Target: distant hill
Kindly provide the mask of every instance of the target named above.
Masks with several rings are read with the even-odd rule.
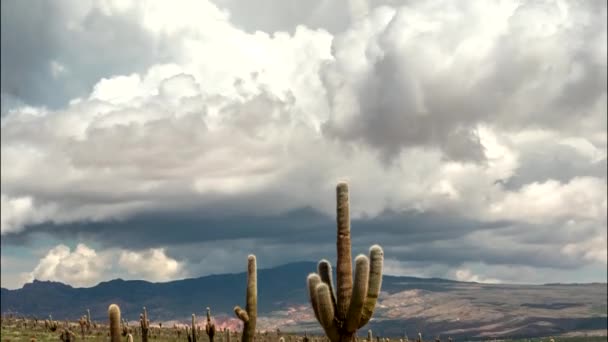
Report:
[[[538,336],[584,330],[607,330],[607,284],[493,285],[459,282],[442,279],[425,279],[410,277],[384,276],[382,288],[383,292],[375,317],[369,326],[379,334],[403,335],[406,331],[412,336],[419,331],[429,334],[447,336]],[[58,282],[35,281],[15,290],[1,289],[1,311],[18,313],[42,318],[52,314],[55,319],[78,319],[89,307],[94,320],[105,321],[109,303],[119,303],[124,318],[136,321],[143,305],[147,307],[150,317],[155,321],[185,320],[194,312],[201,316],[208,305],[220,320],[231,316],[234,305],[244,305],[245,295],[246,273],[207,276],[162,283],[135,280],[127,281],[119,279],[101,283],[91,288],[75,288]],[[268,269],[258,269],[258,308],[262,327],[312,331],[318,328],[308,304],[306,289],[306,275],[316,270],[316,262],[299,262]]]

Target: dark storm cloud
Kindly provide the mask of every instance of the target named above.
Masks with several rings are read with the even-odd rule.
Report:
[[[243,216],[215,217],[209,213],[186,212],[176,213],[150,213],[120,222],[105,222],[62,225],[40,225],[31,227],[21,233],[4,235],[3,244],[29,243],[29,238],[49,234],[60,239],[75,238],[79,241],[90,241],[107,248],[122,248],[134,250],[141,250],[163,246],[167,248],[168,255],[179,260],[188,260],[190,264],[195,265],[215,252],[221,254],[223,250],[239,250],[240,254],[254,253],[264,255],[268,263],[274,265],[291,261],[319,259],[319,253],[323,253],[323,257],[333,258],[335,246],[335,220],[308,207],[275,216]],[[575,259],[556,260],[550,252],[554,241],[546,239],[538,244],[525,240],[525,234],[512,234],[509,239],[517,244],[513,246],[501,246],[501,231],[512,229],[523,231],[532,227],[511,222],[494,222],[486,223],[460,217],[433,212],[385,212],[376,217],[352,220],[353,254],[366,253],[371,244],[382,244],[389,258],[408,262],[457,266],[466,262],[483,262],[489,265],[523,265],[541,267],[572,268],[580,265],[580,261]],[[477,240],[475,232],[492,233],[488,238]]]
[[[1,92],[22,100],[27,104],[55,108],[63,107],[71,99],[87,95],[94,84],[104,77],[121,74],[129,74],[146,70],[151,64],[161,62],[168,57],[161,38],[153,36],[144,30],[135,19],[137,14],[132,12],[110,15],[103,13],[97,8],[88,9],[88,2],[84,1],[71,5],[64,1],[30,1],[8,0],[1,2]],[[74,18],[73,13],[81,8],[85,13],[82,18]]]

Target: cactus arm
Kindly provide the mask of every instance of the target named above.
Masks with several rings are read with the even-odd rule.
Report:
[[[120,314],[121,314],[119,306],[115,304],[111,304],[109,307],[108,312],[110,324],[110,332],[111,342],[121,342],[120,321],[121,323]]]
[[[337,301],[336,318],[341,321],[344,321],[349,308],[352,291],[352,270],[351,243],[350,228],[349,205],[349,198],[348,185],[345,183],[339,183],[336,189],[337,195],[337,288]]]
[[[246,323],[250,320],[249,319],[247,312],[238,306],[235,306],[234,310],[235,314],[237,317],[238,318],[245,323]]]
[[[319,307],[316,294],[316,286],[322,283],[322,281],[319,275],[314,273],[311,273],[307,278],[309,297],[314,313],[315,317],[319,322]]]
[[[375,308],[380,291],[382,282],[382,273],[384,256],[383,249],[378,245],[373,245],[370,249],[370,262],[369,283],[366,298],[363,306],[361,318],[359,324],[359,328],[368,323],[372,316]]]
[[[334,287],[333,280],[333,273],[331,264],[328,260],[324,259],[319,262],[318,267],[318,273],[321,278],[321,280],[329,286],[330,293],[334,307],[334,310],[336,310],[336,300]]]
[[[369,259],[364,255],[359,255],[355,260],[355,279],[348,314],[345,323],[345,331],[353,333],[358,329],[362,314],[362,310],[366,297],[368,291],[368,287],[370,267]]]
[[[331,342],[337,342],[340,340],[340,336],[338,328],[334,319],[335,314],[333,305],[329,291],[329,287],[324,283],[319,283],[316,288],[315,294],[319,307],[319,321]]]

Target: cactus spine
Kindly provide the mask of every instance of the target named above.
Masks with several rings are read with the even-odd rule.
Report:
[[[120,315],[121,315],[119,306],[115,304],[111,304],[109,307],[108,312],[110,324],[110,338],[111,342],[121,342],[121,319]]]
[[[320,323],[331,342],[353,342],[357,330],[367,324],[372,317],[381,288],[383,261],[384,257],[382,248],[376,244],[370,248],[370,256],[360,255],[355,258],[355,272],[353,281],[351,246],[348,185],[344,182],[337,185],[337,282],[336,295],[334,289],[331,264],[326,260],[321,260],[318,265],[318,273],[311,273],[307,279],[310,300],[316,317]]]
[[[246,309],[244,310],[238,306],[235,306],[234,311],[236,315],[243,323],[242,342],[253,342],[256,332],[257,310],[257,267],[255,255],[248,255],[248,262],[247,290],[246,295]]]
[[[214,341],[214,337],[216,330],[215,324],[212,322],[211,317],[210,308],[208,307],[206,308],[207,312],[207,324],[206,322],[205,330],[209,338],[209,341],[212,342]]]

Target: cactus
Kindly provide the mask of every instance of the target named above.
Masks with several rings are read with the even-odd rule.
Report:
[[[86,317],[84,316],[82,316],[79,321],[78,323],[79,323],[81,331],[81,335],[84,340],[85,336],[86,322]]]
[[[55,332],[58,328],[58,325],[56,321],[53,321],[52,315],[49,315],[49,319],[47,320],[45,320],[45,328],[51,331],[51,332]]]
[[[375,245],[370,248],[370,256],[360,255],[355,258],[355,276],[353,281],[350,228],[348,185],[340,182],[337,187],[337,286],[335,295],[332,277],[332,270],[330,262],[326,260],[321,260],[318,265],[318,273],[312,273],[307,277],[309,296],[315,315],[331,342],[350,342],[354,341],[357,330],[367,324],[372,317],[380,291],[382,279],[383,251],[380,246]]]
[[[192,342],[192,336],[190,330],[191,329],[187,326],[186,325],[185,329],[188,342]]]
[[[231,335],[230,329],[226,328],[225,329],[225,342],[230,342],[231,338],[230,333]]]
[[[246,310],[244,310],[237,305],[234,309],[236,316],[244,323],[241,342],[253,342],[256,332],[257,310],[257,268],[255,255],[248,255],[248,274],[247,281],[246,304]]]
[[[214,341],[214,337],[216,330],[215,324],[212,322],[211,317],[210,308],[208,307],[206,308],[207,312],[207,324],[206,322],[205,330],[209,338],[209,341],[212,342]]]
[[[121,315],[119,306],[115,304],[111,304],[109,307],[108,312],[110,324],[110,338],[111,342],[121,342],[121,330],[120,332],[121,319],[120,315]]]
[[[192,315],[191,324],[191,328],[190,328],[186,326],[186,330],[187,336],[189,342],[196,342],[197,338],[196,323],[196,317],[194,313]]]
[[[143,312],[140,316],[140,324],[141,332],[142,342],[146,342],[148,341],[149,331],[149,321],[146,308],[147,307],[143,307]]]
[[[372,341],[373,337],[372,331],[370,328],[368,331],[368,336],[367,341],[370,342]]]
[[[133,338],[131,334],[129,333],[127,336],[127,342],[133,342]]]
[[[60,340],[64,342],[71,342],[76,340],[75,335],[69,328],[65,328],[61,334],[60,335]]]

